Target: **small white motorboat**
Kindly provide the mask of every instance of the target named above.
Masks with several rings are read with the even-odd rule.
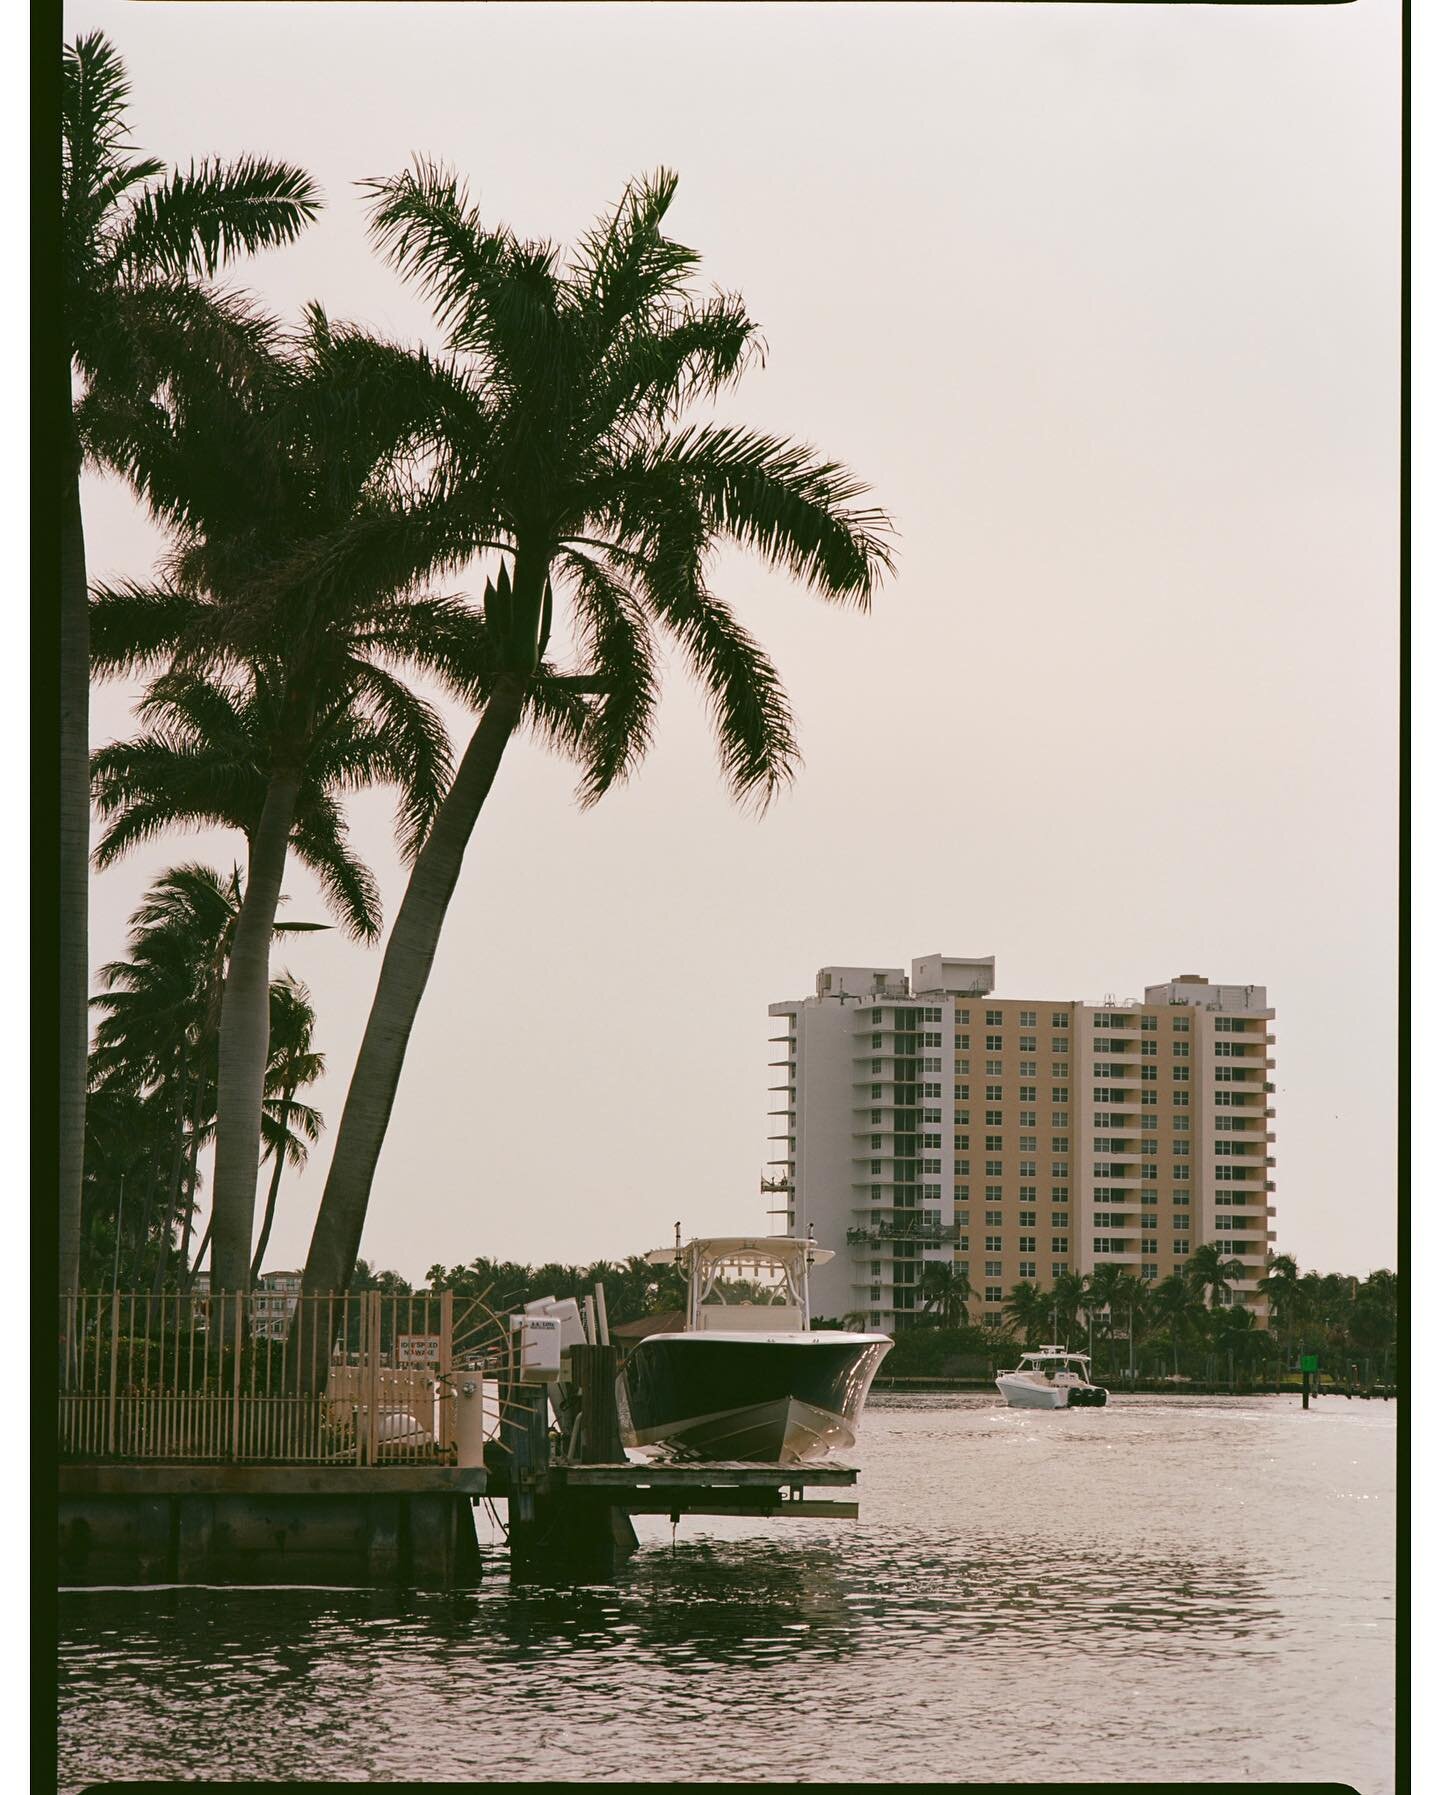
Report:
[[[1089,1382],[1090,1363],[1087,1355],[1056,1346],[1043,1346],[1024,1353],[1016,1369],[998,1373],[995,1382],[1010,1407],[1054,1409],[1083,1406],[1105,1406],[1109,1392]]]

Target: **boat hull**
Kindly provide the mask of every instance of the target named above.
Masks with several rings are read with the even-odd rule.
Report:
[[[996,1378],[997,1388],[1010,1407],[1036,1409],[1062,1409],[1070,1407],[1106,1406],[1109,1394],[1101,1387],[1090,1385],[1042,1385],[1024,1377],[1002,1375]]]
[[[662,1444],[677,1453],[698,1458],[800,1464],[852,1444],[869,1385],[892,1342],[883,1337],[812,1332],[765,1338],[717,1336],[713,1333],[657,1335],[640,1342],[627,1363],[625,1375],[633,1445]]]

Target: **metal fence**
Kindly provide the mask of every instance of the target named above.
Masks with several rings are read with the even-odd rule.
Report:
[[[501,1324],[483,1302],[457,1301],[449,1290],[409,1296],[370,1291],[337,1296],[307,1296],[263,1290],[252,1294],[81,1294],[62,1299],[66,1370],[59,1399],[58,1439],[61,1458],[91,1461],[237,1462],[363,1465],[454,1462],[453,1370],[460,1366],[500,1368],[507,1343]]]

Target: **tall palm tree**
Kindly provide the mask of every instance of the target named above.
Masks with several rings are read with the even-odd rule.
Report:
[[[1245,1275],[1245,1266],[1220,1242],[1209,1242],[1198,1247],[1185,1262],[1182,1273],[1191,1290],[1203,1298],[1208,1295],[1208,1304],[1212,1309],[1222,1303],[1221,1291],[1228,1293],[1231,1283]]]
[[[1194,1332],[1198,1318],[1203,1318],[1203,1292],[1198,1293],[1192,1282],[1178,1271],[1157,1282],[1151,1294],[1151,1306],[1156,1319],[1164,1324],[1169,1334],[1175,1376],[1179,1375],[1180,1345]]]
[[[1116,1306],[1124,1290],[1125,1273],[1118,1264],[1104,1264],[1097,1267],[1088,1280],[1083,1301],[1086,1312],[1092,1321],[1097,1316],[1102,1317],[1102,1338],[1109,1347],[1113,1342],[1113,1323]],[[1107,1363],[1113,1355],[1107,1354]]]
[[[97,802],[119,812],[97,859],[176,822],[220,822],[244,830],[249,847],[248,883],[231,953],[221,1007],[213,1262],[215,1288],[244,1288],[251,1260],[267,1035],[270,941],[286,860],[292,849],[312,865],[351,931],[369,940],[378,933],[378,896],[371,878],[345,847],[339,799],[344,790],[380,782],[399,788],[401,850],[413,857],[429,828],[450,777],[449,743],[436,711],[407,686],[396,669],[422,669],[468,701],[482,701],[491,671],[490,649],[476,615],[463,603],[396,585],[378,556],[320,594],[297,566],[297,553],[310,539],[344,523],[395,517],[394,465],[414,436],[411,414],[386,408],[378,381],[363,389],[335,361],[330,320],[311,306],[304,330],[286,353],[265,357],[247,392],[184,423],[146,450],[152,503],[176,532],[165,586],[98,591],[92,614],[92,659],[100,673],[161,671],[140,710],[157,725],[147,737],[97,756]],[[574,736],[583,720],[583,699],[545,689],[528,706],[539,727]]]
[[[924,1309],[935,1314],[938,1322],[949,1328],[968,1326],[969,1321],[968,1306],[975,1294],[964,1265],[932,1261],[925,1265],[919,1280]]]
[[[318,192],[305,174],[286,164],[248,157],[227,165],[212,160],[167,174],[163,162],[136,152],[127,135],[125,68],[109,39],[94,32],[64,47],[62,84],[61,256],[64,357],[54,395],[72,394],[61,473],[60,708],[61,838],[60,899],[60,1280],[62,1290],[74,1290],[78,1273],[88,1025],[88,837],[89,833],[87,579],[79,477],[86,462],[131,473],[132,444],[162,402],[173,404],[188,383],[205,387],[242,371],[256,323],[244,304],[199,285],[235,256],[292,240],[318,210]]]
[[[735,795],[765,801],[792,775],[797,758],[791,716],[775,667],[706,578],[713,549],[727,541],[750,549],[828,599],[865,607],[891,560],[884,514],[853,505],[864,489],[846,470],[794,444],[734,426],[683,424],[685,407],[732,384],[759,350],[755,326],[737,297],[694,294],[695,253],[662,234],[676,179],[666,171],[635,183],[563,265],[557,249],[484,224],[455,177],[423,163],[408,174],[370,183],[373,235],[393,264],[432,297],[454,361],[433,381],[436,472],[406,531],[350,529],[314,550],[316,565],[340,582],[382,548],[399,578],[480,553],[499,554],[504,567],[486,587],[485,627],[493,645],[495,676],[476,728],[407,886],[384,956],[374,1001],[350,1085],[306,1268],[306,1290],[342,1289],[350,1277],[408,1041],[469,839],[537,680],[561,608],[595,697],[584,729],[582,802],[592,803],[637,765],[650,741],[659,685],[656,630],[678,643],[709,698],[724,776]]]
[[[1003,1307],[1004,1316],[1013,1328],[1022,1331],[1026,1346],[1044,1341],[1052,1326],[1052,1302],[1050,1293],[1044,1291],[1033,1281],[1023,1280],[1013,1285]]]
[[[180,1260],[186,1260],[200,1146],[213,1134],[220,990],[244,892],[238,867],[225,877],[206,865],[188,864],[168,869],[148,889],[132,917],[127,957],[100,969],[103,990],[92,1002],[101,1016],[90,1061],[93,1092],[128,1090],[144,1094],[152,1109],[169,1117],[154,1283],[160,1289],[170,1262],[173,1227],[183,1218]],[[139,1220],[142,1240],[147,1240],[161,1178],[142,1183],[129,1180],[131,1215]],[[275,933],[311,932],[327,925],[277,921]],[[283,1009],[286,995],[272,994],[272,1003]]]
[[[1070,1337],[1077,1327],[1077,1318],[1084,1305],[1087,1287],[1086,1279],[1079,1273],[1067,1272],[1056,1277],[1048,1294],[1050,1320],[1054,1332],[1051,1344],[1068,1345]]]
[[[307,1158],[306,1143],[318,1139],[321,1124],[318,1111],[297,1101],[298,1092],[323,1075],[326,1058],[314,1049],[315,1015],[308,987],[286,974],[272,982],[270,998],[269,1063],[266,1084],[272,1094],[262,1126],[273,1168],[260,1232],[251,1261],[251,1282],[260,1275],[275,1216],[282,1173],[286,1163],[302,1168]]]

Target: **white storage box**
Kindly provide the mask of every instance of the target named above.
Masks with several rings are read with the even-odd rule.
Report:
[[[528,1383],[552,1383],[558,1381],[561,1367],[562,1319],[551,1315],[526,1313],[509,1317],[512,1334],[519,1335],[519,1367],[520,1381]]]

